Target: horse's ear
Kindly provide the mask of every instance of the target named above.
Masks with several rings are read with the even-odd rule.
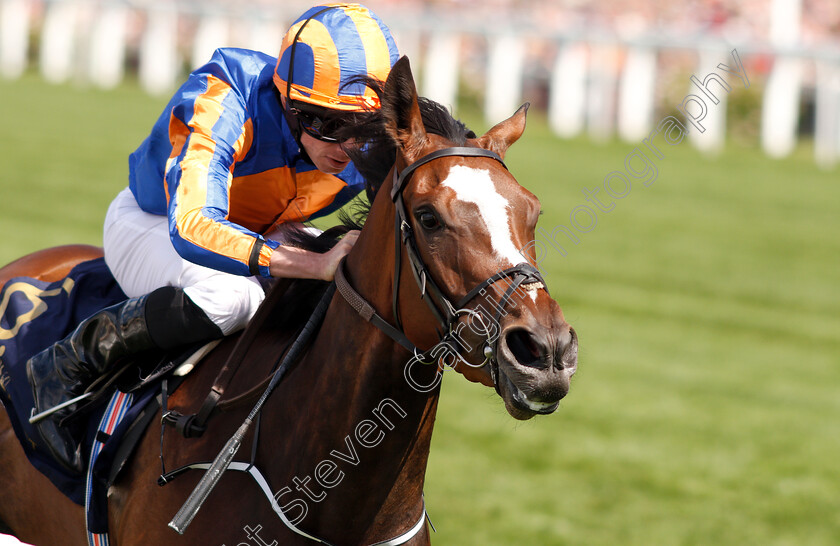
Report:
[[[508,119],[497,124],[482,136],[475,140],[480,147],[496,152],[500,157],[504,158],[506,150],[515,142],[520,138],[524,131],[526,124],[526,116],[530,103],[525,103]]]
[[[418,159],[427,143],[427,138],[418,102],[418,97],[408,57],[403,56],[393,66],[386,81],[382,99],[381,107],[387,133],[401,149],[407,162],[411,163]]]

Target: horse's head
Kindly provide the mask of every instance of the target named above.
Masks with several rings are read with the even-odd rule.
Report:
[[[394,201],[395,237],[404,244],[399,253],[394,320],[419,347],[437,346],[437,350],[426,351],[426,360],[443,361],[470,379],[496,388],[511,415],[519,420],[553,412],[568,390],[577,366],[577,336],[548,292],[536,267],[532,243],[540,210],[539,200],[518,183],[502,162],[506,150],[524,133],[527,105],[477,139],[466,131],[457,142],[426,129],[418,97],[407,57],[394,65],[381,96],[385,131],[397,146],[392,188],[377,197],[374,210],[386,200]]]

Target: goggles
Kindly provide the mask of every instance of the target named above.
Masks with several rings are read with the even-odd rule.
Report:
[[[339,130],[347,126],[351,122],[347,117],[318,107],[297,101],[290,101],[290,112],[296,119],[300,128],[310,136],[318,140],[331,143],[340,143],[348,139],[336,136]]]

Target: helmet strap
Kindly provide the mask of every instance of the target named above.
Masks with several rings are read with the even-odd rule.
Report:
[[[298,30],[292,43],[290,51],[289,66],[289,72],[286,81],[286,104],[283,104],[281,94],[281,105],[288,125],[299,147],[302,159],[308,163],[314,165],[314,163],[309,156],[301,142],[302,129],[296,116],[291,110],[291,81],[293,77],[294,62],[296,45],[301,34],[308,23],[314,18],[326,11],[336,9],[340,6],[327,6],[315,13],[304,21]]]
[[[278,96],[278,100],[281,106],[282,111],[288,126],[299,148],[302,160],[314,166],[314,163],[311,159],[301,141],[302,129],[296,115],[291,112],[291,108],[283,103],[283,96],[275,86],[275,91]]]

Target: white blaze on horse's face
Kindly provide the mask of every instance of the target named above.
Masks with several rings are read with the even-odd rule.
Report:
[[[497,190],[488,170],[472,168],[456,164],[451,170],[441,185],[454,190],[458,200],[475,204],[489,234],[491,245],[496,256],[500,262],[508,262],[504,267],[517,265],[526,261],[512,240],[509,202]]]

